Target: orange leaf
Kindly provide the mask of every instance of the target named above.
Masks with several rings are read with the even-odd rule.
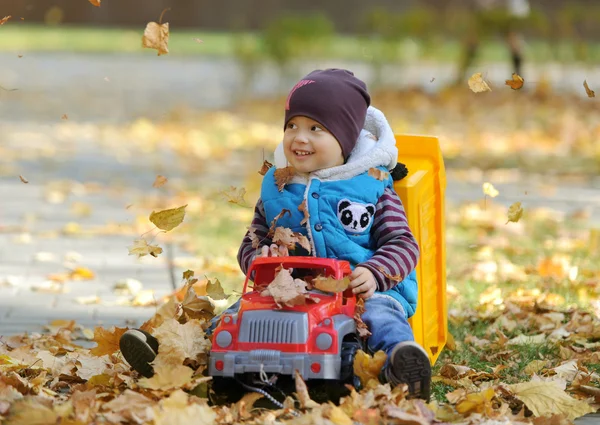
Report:
[[[0,19],[0,25],[2,25],[8,21],[12,16],[10,15],[6,16],[4,18]]]
[[[26,184],[30,182],[29,181],[21,175],[19,175],[20,180],[24,183]]]
[[[100,7],[101,0],[89,0],[89,2],[93,5],[97,7]]]
[[[119,341],[121,337],[129,328],[121,328],[115,327],[111,330],[107,330],[101,327],[95,327],[93,340],[98,344],[98,346],[90,350],[91,355],[102,356],[108,354],[112,354],[119,350]]]
[[[591,98],[595,97],[595,92],[589,88],[589,87],[586,80],[585,79],[583,84],[587,95]]]
[[[274,165],[269,162],[270,161],[264,160],[261,169],[257,172],[263,176],[267,173],[267,171]]]
[[[506,79],[505,84],[511,87],[511,89],[516,90],[520,89],[523,87],[524,83],[524,79],[516,73],[512,73],[512,78],[511,80],[507,80]]]
[[[310,218],[310,215],[307,208],[307,202],[305,199],[298,207],[298,209],[299,211],[304,213],[304,217],[302,221],[301,220],[300,225],[303,225],[307,223],[309,218]]]
[[[276,169],[274,173],[274,177],[279,191],[281,192],[286,184],[292,179],[295,174],[295,168],[289,165],[288,167]]]

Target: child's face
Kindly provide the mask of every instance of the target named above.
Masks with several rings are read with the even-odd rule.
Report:
[[[316,121],[304,116],[294,116],[287,124],[284,133],[283,143],[285,155],[290,165],[294,167],[298,172],[307,173],[344,164],[344,160],[341,147],[336,138],[320,124]]]

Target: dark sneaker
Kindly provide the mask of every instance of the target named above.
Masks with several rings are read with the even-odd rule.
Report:
[[[388,382],[393,387],[402,384],[407,384],[409,391],[409,397],[420,398],[429,401],[430,395],[431,373],[431,366],[429,358],[426,352],[420,345],[413,341],[404,341],[396,345],[393,349],[390,355],[390,359],[387,367],[383,369],[380,375],[381,382]]]
[[[157,357],[159,343],[157,339],[147,332],[137,329],[130,329],[123,334],[119,342],[120,349],[127,363],[135,370],[143,376],[149,378],[154,375],[153,367],[150,363]]]

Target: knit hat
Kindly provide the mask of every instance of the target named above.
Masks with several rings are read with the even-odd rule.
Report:
[[[355,76],[351,71],[340,69],[328,69],[324,70],[316,70],[308,74],[293,87],[286,100],[284,130],[292,117],[299,116],[305,116],[322,124],[337,140],[341,146],[344,159],[346,161],[356,143],[365,121],[367,109],[370,105],[370,96],[367,91],[366,84]]]

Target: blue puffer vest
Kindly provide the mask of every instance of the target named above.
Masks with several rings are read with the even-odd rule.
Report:
[[[278,220],[277,225],[307,235],[312,245],[312,256],[341,259],[349,261],[352,269],[371,258],[376,248],[375,243],[370,234],[376,204],[386,188],[393,186],[391,178],[381,181],[369,176],[367,172],[363,172],[350,178],[341,180],[321,180],[311,175],[310,179],[305,185],[297,182],[288,183],[280,193],[275,182],[274,175],[276,167],[272,167],[265,175],[262,184],[261,197],[265,210],[268,226],[283,209],[288,209],[292,215],[286,214]],[[418,291],[415,270],[393,289],[381,293],[392,297],[401,303],[409,317],[413,315],[416,308]],[[309,217],[308,222],[304,225],[299,225],[305,214],[297,209],[306,200]],[[305,250],[299,247],[290,255],[306,255]],[[378,167],[383,171],[387,171],[385,167]]]

